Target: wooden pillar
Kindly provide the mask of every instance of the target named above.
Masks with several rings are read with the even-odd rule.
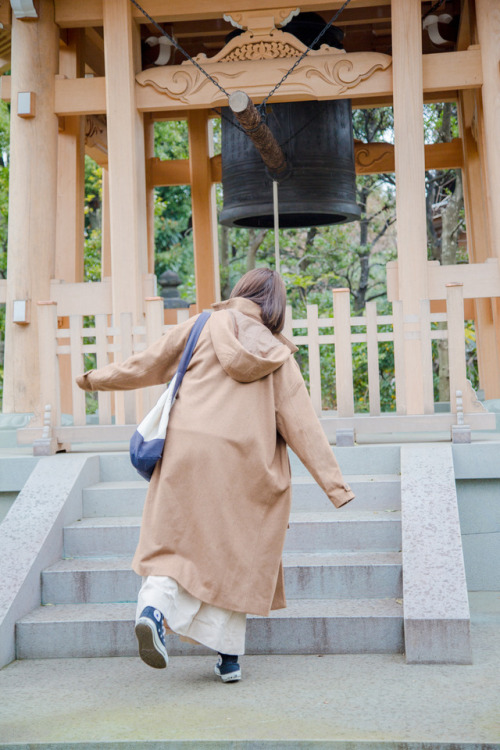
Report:
[[[476,0],[476,11],[477,33],[481,51],[483,82],[481,93],[482,106],[478,106],[478,124],[484,147],[483,162],[487,188],[489,236],[491,249],[490,255],[500,260],[500,151],[498,141],[498,135],[500,131],[500,73],[499,69],[500,53],[500,0]],[[497,356],[500,349],[500,298],[491,299],[492,327],[495,331]],[[498,393],[498,388],[488,390],[488,395],[493,392]]]
[[[147,271],[147,231],[146,208],[144,132],[143,115],[137,111],[135,99],[135,75],[140,68],[140,46],[139,31],[132,17],[132,6],[129,0],[107,0],[103,5],[104,43],[106,78],[106,94],[109,182],[109,226],[110,230],[113,312],[117,325],[123,312],[131,312],[135,320],[142,318],[143,306],[142,277]]]
[[[405,322],[405,344],[404,348],[407,410],[409,414],[424,413],[422,361],[418,336],[418,317],[420,310],[420,300],[427,298],[427,244],[425,198],[425,165],[423,131],[423,106],[421,4],[420,0],[405,0],[405,2],[393,2],[391,6],[392,20],[393,86],[395,153],[397,235],[399,290]]]
[[[10,193],[9,200],[8,281],[6,315],[6,355],[3,406],[5,412],[39,412],[40,387],[37,312],[37,301],[49,299],[50,279],[54,276],[55,260],[57,153],[58,121],[54,111],[54,87],[58,64],[59,31],[54,21],[54,0],[41,0],[38,4],[38,19],[26,21],[12,18],[12,61],[11,137]],[[29,300],[31,321],[26,325],[13,323],[14,300]],[[31,92],[34,96],[35,116],[21,117],[18,113],[18,92]]]
[[[191,110],[188,115],[191,193],[193,224],[193,239],[198,312],[210,307],[218,298],[218,262],[216,258],[217,247],[215,205],[215,187],[211,180],[209,126],[209,116],[207,111],[199,110]]]
[[[463,160],[462,177],[464,189],[464,203],[466,216],[467,242],[470,263],[484,263],[491,254],[491,247],[488,236],[488,221],[485,197],[486,193],[484,176],[482,170],[481,158],[473,129],[476,95],[475,91],[461,91],[459,95],[458,108],[460,131],[463,149]],[[497,339],[493,317],[491,300],[486,298],[474,300],[475,316],[475,327],[479,377],[480,386],[488,399],[500,397],[500,353],[497,346]]]
[[[101,214],[101,280],[111,276],[111,252],[110,229],[109,202],[109,169],[102,167],[102,191]]]
[[[82,282],[84,278],[84,201],[85,185],[84,118],[80,116],[59,118],[58,152],[57,157],[57,199],[55,265],[55,277],[65,282]],[[84,29],[73,29],[66,32],[65,42],[60,42],[59,57],[59,75],[69,79],[82,78],[85,72],[83,53],[84,37]],[[60,405],[63,413],[73,413],[73,384],[71,374],[71,358],[67,354],[59,356],[60,378]],[[70,325],[67,318],[65,324]]]
[[[154,212],[155,204],[155,189],[152,183],[150,174],[151,160],[155,157],[154,144],[154,122],[150,114],[144,115],[145,137],[146,176],[146,210],[147,214],[148,262],[148,273],[155,273],[155,216]]]
[[[58,140],[58,153],[56,247],[55,277],[67,282],[83,282],[84,266],[83,255],[84,239],[84,118],[79,116],[61,118]],[[67,44],[60,47],[59,56],[59,74],[67,78],[80,78],[84,76],[83,48],[84,40],[84,29],[75,29],[67,31]]]
[[[486,175],[488,183],[489,204],[490,238],[493,250],[492,255],[500,259],[500,150],[499,146],[500,120],[500,74],[499,70],[500,52],[500,0],[476,0],[476,15],[478,38],[480,44],[483,76],[482,99],[484,122],[485,156]]]

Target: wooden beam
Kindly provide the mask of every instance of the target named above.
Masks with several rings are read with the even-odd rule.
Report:
[[[393,107],[393,101],[392,92],[388,94],[378,96],[362,97],[352,99],[352,109],[368,109],[386,107]],[[427,104],[449,102],[457,102],[459,93],[457,90],[451,89],[447,90],[438,90],[430,92],[424,92],[424,103]]]
[[[212,182],[217,183],[222,182],[222,156],[223,155],[219,154],[212,157],[210,161],[211,171],[211,176]]]
[[[105,75],[104,56],[104,41],[102,36],[93,28],[87,28],[85,31],[85,36],[84,59],[86,64],[93,72],[95,76],[101,77]]]
[[[230,11],[237,12],[248,10],[248,0],[231,0],[230,6],[225,0],[173,0],[166,5],[164,0],[142,0],[141,5],[158,22],[196,21],[205,19],[222,18],[224,14]],[[61,27],[103,26],[103,0],[87,0],[79,2],[72,0],[55,0],[56,23]],[[300,4],[301,11],[329,11],[333,14],[343,4],[343,0],[325,0],[321,3],[316,0],[303,0]],[[290,0],[253,0],[251,10],[270,10],[294,7]],[[359,8],[377,9],[383,6],[391,6],[391,0],[352,0],[350,9]],[[133,11],[134,18],[141,23],[147,23],[147,19],[134,6]]]
[[[366,144],[358,141],[355,144],[355,162],[356,174],[377,174],[394,172],[394,146],[383,142]],[[149,179],[148,184],[153,187],[180,185],[188,185],[190,178],[190,170],[189,159],[177,160],[161,160],[157,158],[150,158],[148,167]],[[425,166],[426,170],[461,168],[463,164],[462,141],[458,138],[448,143],[429,144],[425,146]],[[222,180],[222,160],[220,154],[210,159],[211,181],[219,184]]]
[[[489,304],[489,300],[480,300],[464,299],[464,321],[473,320],[477,328],[476,306],[476,302],[481,302]],[[430,304],[430,310],[431,314],[442,313],[447,313],[446,300],[433,300]]]
[[[355,165],[357,174],[371,174],[390,173],[395,171],[394,146],[383,142],[365,144],[358,141],[355,144]],[[426,144],[424,149],[425,157],[425,170],[437,170],[457,168],[461,168],[463,164],[462,141],[458,138],[448,143]]]
[[[452,101],[457,99],[457,90],[480,87],[482,80],[480,52],[476,47],[466,51],[423,55],[423,82],[426,101],[445,101],[448,92]],[[56,79],[55,96],[55,111],[60,116],[92,113],[101,114],[106,113],[106,79],[101,77],[71,80],[67,79]],[[202,87],[202,96],[185,101],[169,97],[150,86],[142,86],[136,82],[136,99],[138,108],[142,111],[155,112],[155,119],[179,119],[186,116],[187,110],[193,108],[204,108],[228,103],[220,93],[213,94],[211,86]],[[334,96],[351,98],[355,108],[359,99],[362,106],[390,106],[392,99],[392,72],[390,66],[386,71],[379,70],[372,77]],[[260,86],[262,93],[252,98],[255,103],[265,97],[283,67],[283,60],[257,61],[246,66],[255,85]],[[318,77],[309,76],[306,80],[310,93],[304,93],[303,86],[287,91],[286,84],[271,101],[305,100],[319,98],[328,98],[332,96],[332,88]],[[184,76],[189,70],[188,66],[168,66],[168,75],[173,76],[179,72]],[[235,71],[234,63],[220,63],[217,69],[227,72],[230,79]],[[2,98],[6,100],[10,97],[8,77],[2,77]],[[240,87],[240,83],[235,81],[232,88]],[[314,63],[319,64],[317,56]]]
[[[54,105],[56,113],[60,116],[66,116],[82,114],[106,114],[106,78],[102,77],[89,78],[71,79],[60,78],[56,79],[55,90],[55,101]]]
[[[271,101],[290,101],[314,99],[351,98],[355,107],[357,99],[390,99],[393,93],[392,67],[383,62],[385,56],[375,53],[354,53],[346,59],[359,64],[359,77],[356,83],[340,84],[330,73],[337,61],[328,55],[306,59],[275,94]],[[228,105],[222,93],[209,82],[205,84],[191,66],[181,65],[154,71],[144,71],[138,78],[137,100],[139,109],[146,111],[158,111],[174,108],[179,110],[186,109]],[[482,79],[480,51],[475,48],[465,51],[425,55],[422,59],[423,91],[431,94],[439,92],[440,99],[445,91],[452,91],[454,100],[458,89],[475,88],[481,85]],[[283,59],[262,61],[222,63],[204,63],[204,67],[210,74],[215,74],[229,93],[239,88],[245,89],[255,103],[262,101],[274,84],[281,79],[283,68]],[[318,70],[318,74],[313,74],[313,69]]]
[[[481,86],[483,79],[480,50],[476,45],[464,51],[428,54],[422,56],[422,66],[423,88],[424,92],[431,92],[441,90],[476,88]]]
[[[428,300],[442,300],[446,298],[446,284],[455,282],[463,284],[464,290],[464,298],[471,299],[482,299],[496,297],[500,297],[500,267],[497,259],[492,258],[483,263],[445,265],[441,266],[438,261],[427,261],[425,272],[428,289]],[[387,296],[390,301],[401,299],[398,278],[398,266],[401,261],[392,261],[387,264]]]
[[[149,165],[150,185],[154,187],[180,185],[186,185],[190,183],[190,166],[189,159],[177,160],[161,160],[155,157],[150,160]]]

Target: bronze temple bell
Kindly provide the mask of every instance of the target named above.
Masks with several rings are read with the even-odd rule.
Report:
[[[268,107],[267,124],[285,154],[289,168],[287,176],[279,181],[279,224],[281,228],[291,228],[343,223],[360,219],[360,210],[356,202],[356,195],[351,100],[306,101],[274,104]],[[230,109],[225,107],[222,111],[222,178],[224,202],[219,220],[222,225],[256,228],[270,228],[274,226],[272,180],[257,150],[248,137],[239,127]],[[286,25],[286,31],[293,34],[308,46],[325,25],[322,18],[314,13],[303,13]],[[319,43],[342,48],[343,31],[331,26]]]

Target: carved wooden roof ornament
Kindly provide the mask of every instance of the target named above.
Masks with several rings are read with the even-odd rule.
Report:
[[[198,62],[230,62],[248,60],[265,60],[279,58],[296,58],[303,54],[308,48],[297,37],[278,28],[285,25],[295,16],[299,14],[300,8],[287,8],[271,11],[248,11],[223,15],[224,19],[237,28],[245,30],[243,34],[237,36],[230,40],[218,54],[208,59],[206,53],[201,53],[193,58]],[[310,51],[308,55],[333,53],[336,54],[345,54],[343,50],[336,49],[324,44],[318,51]]]
[[[208,58],[203,53],[192,59],[203,71],[187,60],[180,64],[147,69],[135,76],[140,86],[150,86],[170,99],[189,107],[227,106],[227,100],[213,84],[214,79],[227,96],[238,90],[244,90],[253,101],[263,100],[291,67],[284,59],[296,59],[308,49],[298,38],[280,28],[299,12],[299,8],[289,7],[276,10],[235,12],[225,18],[238,28],[247,30],[231,39],[217,55]],[[341,49],[324,44],[318,49],[309,51],[306,58],[280,85],[280,94],[272,100],[292,100],[304,98],[326,99],[349,95],[349,91],[378,71],[386,71],[393,61],[389,55],[375,52],[363,52],[347,53]]]

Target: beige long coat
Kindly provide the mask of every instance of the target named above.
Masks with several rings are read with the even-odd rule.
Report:
[[[145,504],[140,539],[132,567],[141,576],[153,575],[170,576],[201,601],[231,610],[261,615],[286,606],[281,560],[291,503],[291,476],[286,444],[296,453],[337,508],[354,497],[341,472],[312,406],[304,381],[293,357],[294,346],[283,337],[274,336],[261,322],[260,307],[247,299],[237,298],[218,304],[203,329],[170,416],[164,453],[152,476]],[[78,385],[87,390],[122,390],[169,382],[175,371],[195,318],[174,327],[148,349],[120,364],[112,364],[78,378]]]

